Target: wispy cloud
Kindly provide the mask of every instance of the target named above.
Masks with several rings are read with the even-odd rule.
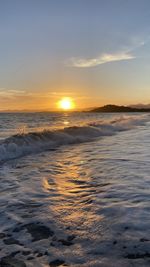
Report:
[[[17,100],[24,98],[28,99],[31,98],[35,99],[42,98],[56,98],[64,96],[73,96],[76,94],[73,92],[69,92],[65,91],[59,92],[55,91],[51,92],[47,91],[43,92],[42,89],[38,91],[34,92],[30,92],[27,90],[19,89],[21,90],[16,89],[4,88],[0,88],[0,100],[5,99],[3,100],[15,99],[19,99]]]
[[[103,54],[99,56],[96,58],[84,59],[86,58],[74,58],[76,57],[71,58],[68,62],[68,65],[73,67],[82,68],[94,67],[99,65],[104,64],[111,62],[127,60],[130,60],[135,58],[135,56],[128,52],[119,52],[121,53],[107,54]]]
[[[65,96],[71,96],[75,94],[75,92],[66,91],[58,92],[54,92],[56,91],[47,93],[48,96],[53,97],[59,97],[67,95]]]
[[[0,98],[1,102],[3,99],[4,101],[9,100],[13,100],[18,99],[19,102],[19,99],[26,98],[36,97],[37,96],[38,98],[38,94],[30,92],[28,92],[25,90],[12,89],[4,88],[0,88]],[[42,95],[41,93],[39,97],[40,97],[41,99]]]
[[[94,67],[99,65],[108,63],[113,62],[129,60],[135,59],[136,58],[135,53],[136,50],[143,46],[148,42],[150,41],[150,38],[148,38],[144,40],[139,37],[132,37],[132,40],[130,40],[130,44],[127,46],[122,46],[121,50],[119,52],[111,53],[104,53],[94,58],[85,58],[73,57],[68,60],[66,64],[71,67],[82,68]]]
[[[13,99],[17,97],[25,96],[31,93],[28,93],[24,90],[12,89],[4,88],[0,88],[0,96],[2,100],[2,97],[10,99]]]

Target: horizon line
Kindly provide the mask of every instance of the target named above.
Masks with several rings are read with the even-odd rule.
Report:
[[[102,107],[110,105],[117,106],[122,107],[120,106],[129,107],[137,107],[137,109],[139,105],[139,108],[144,107],[145,107],[149,106],[150,109],[150,104],[150,103],[146,104],[140,103],[137,104],[124,105],[122,104],[106,104],[98,106],[90,107],[91,106],[81,109],[82,108],[78,109],[65,110],[55,109],[50,109],[52,110],[48,109],[10,109],[0,110],[0,113],[12,113],[10,112],[17,113],[21,113],[23,112],[28,113],[32,112],[36,113],[41,112],[59,112],[64,113],[77,112],[86,111],[90,110],[89,111],[93,109]]]

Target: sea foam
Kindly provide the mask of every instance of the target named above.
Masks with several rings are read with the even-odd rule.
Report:
[[[64,129],[50,130],[46,130],[34,132],[30,132],[21,134],[17,134],[3,140],[0,144],[0,161],[3,162],[12,159],[24,156],[31,153],[37,153],[42,151],[51,150],[63,145],[75,144],[85,142],[91,141],[101,137],[113,135],[121,131],[129,130],[137,126],[144,125],[148,120],[148,116],[143,115],[141,116],[122,116],[118,118],[108,121],[95,122],[82,126],[65,127]]]

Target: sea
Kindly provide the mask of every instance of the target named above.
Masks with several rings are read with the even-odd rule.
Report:
[[[46,267],[50,266],[113,267],[150,267],[150,113],[100,113],[78,112],[58,113],[42,112],[40,113],[0,113],[0,267]]]

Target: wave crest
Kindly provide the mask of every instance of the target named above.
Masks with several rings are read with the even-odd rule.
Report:
[[[103,136],[108,136],[116,134],[117,132],[131,129],[136,126],[145,124],[147,120],[147,116],[141,115],[143,116],[126,117],[122,116],[118,118],[114,119],[109,122],[92,123],[84,126],[80,126],[66,127],[67,128],[52,131],[48,130],[44,130],[40,132],[32,132],[14,135],[4,140],[0,144],[0,161],[2,162],[11,159],[17,158],[31,153],[35,153],[56,148],[62,145],[66,145],[73,144],[90,141],[94,140],[96,138]]]

